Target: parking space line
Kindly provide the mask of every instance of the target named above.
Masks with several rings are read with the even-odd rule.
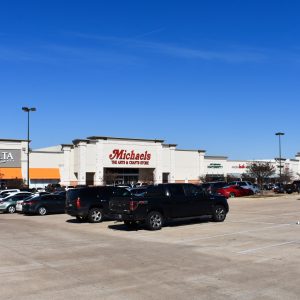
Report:
[[[293,240],[295,241],[291,241],[283,243],[275,244],[267,246],[245,250],[238,252],[236,253],[241,254],[245,254],[252,253],[257,251],[271,248],[278,247],[290,244],[299,243],[299,240]]]
[[[294,225],[292,224],[279,224],[281,225],[270,226],[258,229],[241,231],[237,232],[228,233],[205,237],[192,239],[187,240],[183,240],[178,243],[187,243],[196,241],[201,240],[211,239],[220,237],[236,235],[241,234],[247,233],[256,232],[262,231],[270,229],[283,227],[288,226]]]
[[[272,225],[277,224],[279,223],[269,222],[262,222],[254,220],[251,220],[247,221],[227,221],[227,223],[235,223],[250,224],[259,224]],[[281,224],[283,225],[283,224],[285,225],[286,223]]]

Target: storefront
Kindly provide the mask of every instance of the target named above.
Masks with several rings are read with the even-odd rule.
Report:
[[[27,183],[27,140],[4,139],[0,139],[0,188],[11,187],[19,187]],[[30,187],[44,187],[50,183],[59,183],[61,179],[60,171],[61,163],[63,157],[63,153],[61,150],[61,146],[55,146],[57,147],[52,147],[41,150],[35,150],[30,152],[30,167],[29,171],[30,179]]]
[[[198,183],[204,180],[216,181],[221,180],[240,180],[247,171],[248,165],[252,161],[230,160],[225,156],[207,156],[205,150],[188,150],[178,149],[176,144],[166,144],[163,140],[153,139],[119,138],[115,137],[92,136],[85,139],[76,139],[71,143],[30,151],[30,187],[44,187],[49,184],[59,183],[64,186],[73,185],[92,185],[145,183],[173,183],[177,182]],[[0,184],[8,186],[20,181],[27,183],[27,140],[16,140],[0,139]],[[299,153],[295,159],[287,159],[282,164],[284,169],[293,173],[296,179],[300,172]],[[278,163],[273,159],[267,161],[272,162],[279,173]]]

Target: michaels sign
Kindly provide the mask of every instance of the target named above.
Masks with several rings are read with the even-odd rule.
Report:
[[[11,150],[7,149],[3,150],[0,149],[0,168],[3,167],[5,168],[10,167],[21,167],[21,150]]]

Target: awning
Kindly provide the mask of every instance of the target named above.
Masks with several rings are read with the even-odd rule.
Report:
[[[29,175],[31,180],[32,179],[60,179],[60,175],[59,168],[30,168]]]
[[[0,180],[3,179],[22,179],[22,175],[21,168],[0,168]]]

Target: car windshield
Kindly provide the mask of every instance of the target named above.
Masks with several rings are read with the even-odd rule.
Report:
[[[40,196],[38,195],[32,195],[28,197],[23,200],[26,201],[36,198],[37,198]]]

